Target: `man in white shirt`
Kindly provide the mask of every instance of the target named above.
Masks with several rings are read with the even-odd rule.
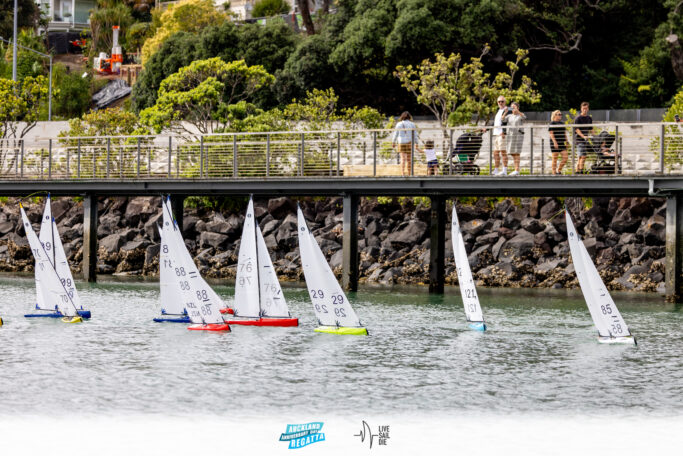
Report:
[[[493,140],[493,156],[495,168],[492,172],[492,175],[506,175],[508,162],[506,150],[505,131],[503,127],[503,114],[509,109],[506,105],[506,100],[504,96],[501,96],[497,99],[498,109],[494,119]],[[501,166],[501,156],[502,158],[502,169]]]

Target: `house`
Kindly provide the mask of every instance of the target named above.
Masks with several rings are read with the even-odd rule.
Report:
[[[96,9],[96,0],[36,0],[44,14],[49,18],[49,22],[45,31],[49,34],[52,32],[79,32],[89,28],[89,20],[90,10]]]

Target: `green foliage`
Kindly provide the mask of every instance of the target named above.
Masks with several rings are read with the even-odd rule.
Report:
[[[20,82],[0,77],[0,139],[4,140],[24,137],[29,130],[34,127],[37,121],[41,104],[45,103],[48,92],[47,78],[40,76],[35,77],[27,76]]]
[[[252,17],[256,18],[265,17],[275,16],[281,14],[288,13],[290,9],[289,5],[286,1],[282,0],[258,0],[254,5],[252,11]]]
[[[18,12],[17,17],[19,29],[35,29],[38,25],[40,17],[40,12],[39,5],[33,0],[18,0]],[[13,34],[13,22],[14,0],[0,0],[0,36],[9,39]]]
[[[91,84],[91,77],[83,78],[80,74],[74,73],[67,73],[65,66],[61,64],[56,64],[53,69],[53,90],[56,94],[53,101],[53,110],[54,115],[65,118],[70,118],[79,117],[89,108],[91,100],[90,88]]]
[[[152,37],[146,40],[142,48],[142,62],[146,63],[149,58],[160,48],[163,42],[175,33],[182,31],[197,33],[207,27],[219,25],[228,20],[228,16],[223,12],[221,12],[216,9],[212,0],[182,0],[175,4],[170,4],[166,10],[159,14],[153,15],[154,33]]]
[[[19,48],[17,62],[17,78],[20,80],[28,76],[36,77],[42,74],[47,74],[48,64],[48,59],[25,49]],[[19,31],[18,44],[25,47],[47,54],[47,51],[42,37],[37,36],[33,30],[29,29]],[[6,63],[3,67],[0,75],[8,78],[12,78],[12,68],[13,46],[8,44],[0,47],[5,58]]]
[[[230,122],[231,104],[248,99],[259,89],[272,83],[274,79],[262,66],[249,66],[242,60],[227,63],[218,58],[194,61],[163,80],[160,87],[156,105],[141,111],[140,116],[141,122],[158,132],[165,128],[170,128],[175,131],[194,134],[185,127],[182,121],[190,122],[200,133],[211,133],[220,128],[224,129]]]
[[[141,49],[147,39],[151,37],[152,29],[152,22],[138,22],[131,25],[126,32],[126,42],[128,51],[137,51]]]
[[[105,52],[110,53],[113,45],[113,39],[112,26],[117,25],[124,31],[133,23],[132,10],[127,6],[123,0],[97,0],[98,7],[90,11],[90,27],[92,40],[90,52],[94,54],[101,52]],[[125,33],[120,36],[120,43],[123,47],[125,39]]]

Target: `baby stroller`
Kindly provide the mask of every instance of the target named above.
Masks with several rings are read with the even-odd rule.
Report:
[[[455,145],[448,158],[451,162],[450,168],[453,174],[461,174],[480,175],[480,168],[474,162],[479,153],[483,142],[482,131],[476,132],[467,132],[462,134],[456,141]]]
[[[590,169],[590,174],[616,174],[615,173],[621,174],[622,169],[621,164],[621,159],[612,147],[616,139],[614,135],[606,131],[602,131],[598,135],[594,135],[591,139],[589,147],[595,158],[595,162]]]

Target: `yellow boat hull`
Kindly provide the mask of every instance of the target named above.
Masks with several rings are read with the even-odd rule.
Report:
[[[83,321],[83,319],[79,316],[75,316],[73,317],[63,317],[62,320],[63,322],[70,323],[79,323]]]
[[[325,326],[320,326],[314,330],[315,332],[332,334],[343,335],[368,335],[367,329],[363,327],[347,327]]]
[[[1,317],[0,319],[0,326],[4,325],[3,324],[3,321]]]

